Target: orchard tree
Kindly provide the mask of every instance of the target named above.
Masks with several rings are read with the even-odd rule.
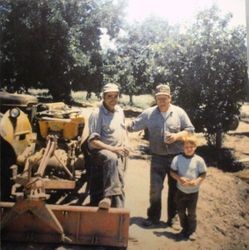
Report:
[[[197,97],[198,103],[193,103],[192,110],[195,125],[198,131],[204,131],[208,140],[209,144],[215,144],[219,150],[222,145],[222,134],[230,130],[236,118],[239,114],[240,102],[245,98],[248,84],[246,56],[246,31],[244,27],[229,28],[229,22],[231,19],[231,14],[222,17],[216,7],[214,7],[206,11],[202,12],[197,16],[197,20],[190,31],[192,44],[189,48],[188,53],[188,62],[186,72],[186,76],[192,74],[193,78],[194,92],[193,90],[192,100]],[[195,95],[198,88],[199,94]],[[182,98],[179,95],[179,100]]]
[[[92,0],[88,1],[80,0],[65,1],[61,0],[39,0],[35,1],[25,0],[0,0],[1,40],[0,54],[1,58],[1,85],[5,86],[9,89],[17,90],[22,87],[27,90],[30,87],[38,87],[48,88],[54,99],[55,100],[61,100],[70,101],[70,97],[71,89],[85,89],[89,91],[93,89],[97,90],[100,89],[102,81],[102,62],[100,41],[101,35],[101,28],[106,28],[109,35],[113,38],[117,34],[123,18],[122,11],[124,1],[120,1],[115,4],[111,1],[107,0]]]
[[[158,52],[162,58],[167,57],[169,53],[173,55],[170,60],[166,60],[165,68],[169,71],[168,75],[174,91],[174,100],[188,112],[195,126],[197,132],[204,132],[209,144],[221,149],[222,135],[233,127],[234,122],[239,114],[240,102],[246,95],[248,83],[247,79],[246,46],[246,31],[244,27],[229,28],[229,23],[231,19],[231,14],[223,16],[215,6],[207,10],[200,12],[197,17],[196,21],[185,34],[179,36],[177,44],[170,49],[165,44],[165,48]]]
[[[103,1],[93,0],[91,1],[81,1],[82,3],[77,14],[73,13],[78,19],[78,26],[75,26],[74,31],[75,35],[73,36],[74,42],[71,47],[72,51],[76,59],[76,64],[72,71],[73,87],[74,90],[78,90],[82,89],[82,81],[84,84],[84,89],[87,90],[87,97],[91,97],[91,91],[99,95],[103,82],[103,53],[100,41],[102,34],[102,30],[104,29],[111,40],[115,38],[119,33],[119,31],[122,26],[124,14],[125,4],[124,0],[115,1],[101,0]]]
[[[154,17],[151,17],[142,22],[135,23],[127,25],[123,33],[116,41],[116,47],[112,51],[108,50],[105,56],[104,69],[104,78],[110,80],[112,79],[120,83],[122,92],[130,96],[130,104],[133,104],[133,96],[140,94],[150,93],[155,83],[151,73],[153,66],[151,58],[152,53],[151,46],[168,38],[173,31],[166,21],[162,19]]]

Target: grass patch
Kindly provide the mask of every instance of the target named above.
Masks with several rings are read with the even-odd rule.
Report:
[[[150,107],[154,100],[153,96],[151,95],[141,95],[137,96],[133,96],[133,100],[134,104],[133,106],[140,108],[145,109],[149,107]],[[120,99],[120,104],[127,106],[129,106],[129,96],[127,95],[122,95]]]
[[[154,99],[152,95],[140,95],[138,96],[134,96],[133,98],[134,104],[133,106],[144,109],[150,107]],[[76,92],[72,91],[72,96],[75,102],[83,103],[86,102],[92,103],[99,102],[99,101],[98,97],[94,94],[92,94],[91,98],[87,100],[86,99],[87,92],[85,91],[78,91]],[[122,94],[120,98],[119,103],[123,106],[129,106],[129,96],[127,95]]]

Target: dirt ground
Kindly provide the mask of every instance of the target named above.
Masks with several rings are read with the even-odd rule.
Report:
[[[131,209],[131,220],[129,245],[128,249],[139,249],[158,250],[175,249],[179,250],[184,249],[220,249],[228,250],[232,249],[236,250],[245,249],[249,249],[249,203],[248,199],[249,195],[249,187],[247,183],[236,176],[237,173],[226,173],[209,165],[207,178],[202,185],[199,198],[197,211],[198,217],[198,226],[197,233],[198,237],[195,242],[187,241],[178,241],[177,234],[180,232],[170,228],[158,228],[146,229],[142,227],[142,222],[146,217],[146,210],[149,200],[149,161],[150,157],[147,155],[142,155],[136,148],[130,158],[126,178],[127,207]],[[165,181],[165,187],[163,193],[163,207],[161,220],[166,222],[166,215],[167,181]],[[132,135],[131,139],[134,145],[146,145],[146,141],[141,140],[138,133],[137,135]]]
[[[145,229],[141,224],[146,217],[146,211],[149,204],[149,173],[150,155],[140,152],[148,146],[148,142],[142,139],[142,133],[132,133],[130,138],[132,149],[126,174],[126,207],[130,209],[130,222],[128,250],[168,250],[199,249],[203,250],[207,249],[214,250],[236,250],[249,249],[249,187],[248,182],[238,177],[240,173],[234,173],[224,172],[209,165],[207,177],[202,185],[199,198],[197,212],[198,217],[197,240],[193,242],[185,240],[183,241],[178,241],[177,234],[180,232],[174,229],[165,227]],[[238,159],[244,159],[248,157],[249,139],[248,135],[249,129],[249,124],[243,121],[237,131],[230,132],[225,139],[225,146],[232,149]],[[167,188],[167,180],[165,180],[165,187],[163,191],[163,203],[161,220],[165,222],[167,212],[166,208]],[[3,249],[51,249],[51,247],[30,245],[28,246],[12,245],[12,247],[6,247]],[[66,246],[57,246],[52,249],[64,250],[62,249],[89,249],[89,248]],[[247,172],[243,172],[244,177]]]

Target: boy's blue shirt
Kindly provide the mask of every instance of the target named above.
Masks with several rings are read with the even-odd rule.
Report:
[[[199,176],[207,171],[207,168],[205,162],[203,158],[195,154],[191,157],[186,157],[182,154],[175,156],[171,164],[171,170],[175,172],[181,177],[185,177],[191,179],[195,179],[199,177]],[[177,188],[183,192],[186,193],[194,193],[199,191],[199,185],[197,186],[184,186],[179,182],[177,182]]]

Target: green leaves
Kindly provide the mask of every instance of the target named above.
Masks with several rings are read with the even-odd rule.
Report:
[[[122,92],[129,95],[132,102],[132,95],[150,94],[158,83],[170,82],[173,93],[173,101],[188,112],[198,132],[204,132],[210,143],[217,134],[228,131],[235,115],[239,114],[239,101],[243,100],[248,92],[248,86],[246,62],[246,32],[245,27],[230,28],[231,14],[222,15],[217,7],[199,12],[194,23],[183,31],[177,26],[170,26],[167,21],[154,17],[149,18],[143,22],[124,25],[125,0],[73,0],[69,1],[57,0],[39,0],[35,1],[25,0],[0,0],[1,41],[0,52],[1,66],[1,85],[16,90],[22,88],[27,89],[31,87],[48,88],[52,94],[55,100],[69,100],[71,90],[86,90],[92,92],[99,93],[103,83],[113,81],[120,84]],[[111,49],[101,47],[100,39],[103,31],[109,35],[113,45]]]
[[[48,88],[55,99],[60,100],[69,100],[71,89],[84,89],[88,91],[99,91],[102,83],[102,62],[100,41],[101,37],[101,28],[105,27],[112,36],[116,36],[122,21],[122,11],[118,9],[124,1],[118,1],[118,4],[113,4],[113,1],[105,0],[92,0],[88,1],[80,0],[65,1],[61,0],[39,0],[35,1],[25,0],[0,0],[0,9],[5,11],[0,11],[0,18],[2,26],[1,63],[2,74],[1,75],[1,85],[14,90],[18,89],[23,85],[26,89],[30,87],[36,87],[39,82],[39,87]],[[58,86],[62,89],[58,92]]]

